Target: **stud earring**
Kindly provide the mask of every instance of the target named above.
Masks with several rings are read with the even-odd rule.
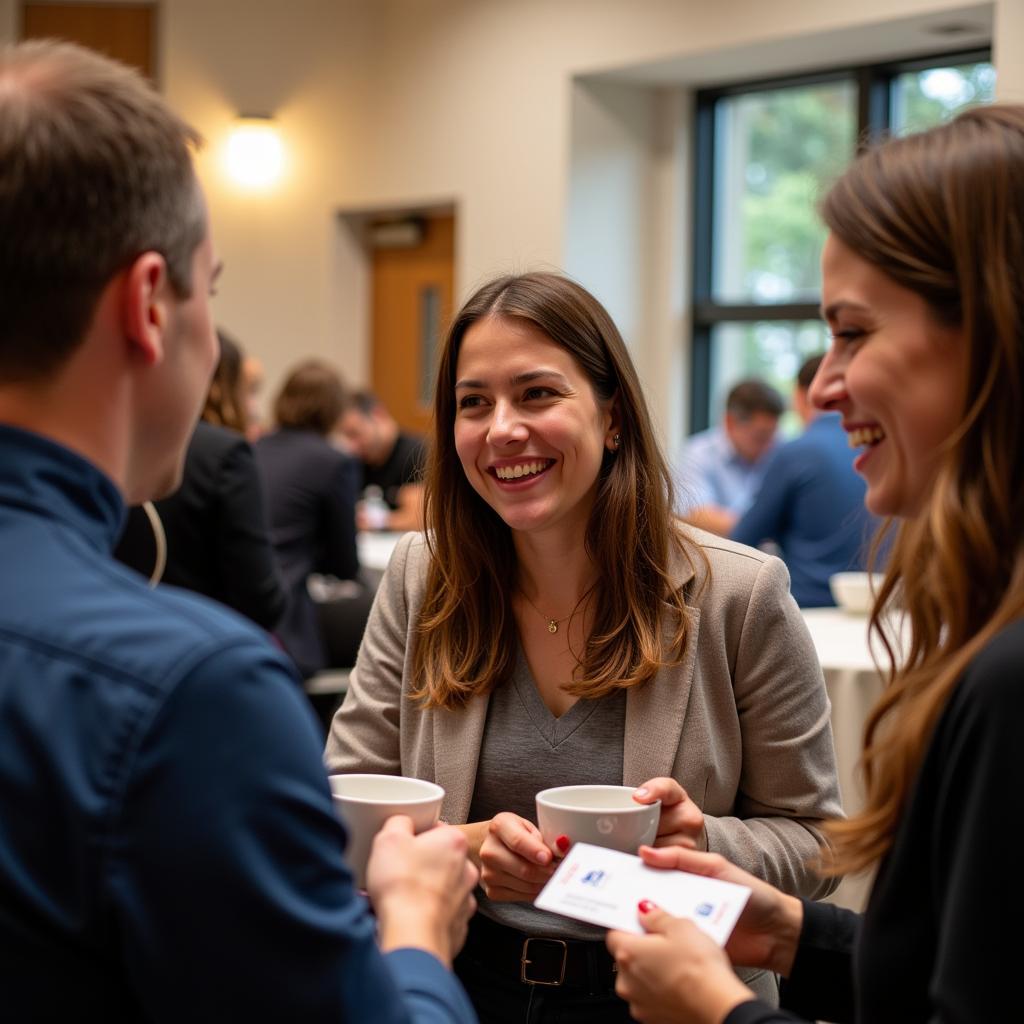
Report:
[[[618,432],[613,435],[612,441],[615,448],[618,449],[620,445],[621,441],[621,436]]]

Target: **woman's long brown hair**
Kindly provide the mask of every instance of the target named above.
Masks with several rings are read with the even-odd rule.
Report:
[[[960,423],[944,445],[932,489],[922,514],[895,527],[896,535],[870,624],[883,641],[891,663],[889,684],[867,721],[864,738],[865,806],[861,814],[828,827],[834,847],[831,871],[838,873],[869,867],[889,849],[935,725],[967,665],[1001,628],[1024,615],[1024,227],[1024,107],[1007,105],[973,109],[943,127],[889,142],[861,156],[828,193],[822,207],[826,225],[848,247],[898,283],[923,297],[937,323],[959,327],[967,353],[966,399]],[[899,644],[886,611],[898,605],[909,626],[909,649],[898,655]]]
[[[638,379],[618,330],[598,301],[575,282],[555,274],[533,273],[499,278],[481,287],[454,318],[441,353],[434,403],[434,434],[425,474],[425,516],[431,557],[412,661],[415,695],[427,706],[453,709],[507,679],[514,665],[519,640],[510,600],[518,579],[511,530],[469,484],[454,447],[455,375],[460,346],[468,328],[488,315],[527,321],[573,355],[587,376],[599,400],[617,399],[622,444],[616,453],[606,452],[585,540],[599,577],[593,596],[594,626],[580,657],[581,672],[566,691],[590,699],[649,680],[663,665],[679,662],[689,634],[684,594],[673,582],[670,566],[680,558],[692,567],[703,554],[679,532],[672,515],[672,478],[657,443]]]
[[[229,335],[218,329],[217,334],[220,351],[219,359],[210,385],[201,418],[206,422],[244,433],[248,425],[242,391],[242,371],[243,355],[240,348]]]

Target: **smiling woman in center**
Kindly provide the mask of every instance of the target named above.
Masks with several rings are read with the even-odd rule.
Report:
[[[553,786],[600,784],[635,786],[637,803],[662,802],[657,841],[719,851],[789,892],[819,897],[830,887],[808,866],[819,852],[821,820],[840,813],[828,705],[818,661],[779,559],[682,525],[672,515],[671,481],[633,365],[617,328],[594,297],[564,276],[536,273],[498,279],[481,287],[457,314],[442,349],[435,395],[435,429],[426,478],[426,533],[401,540],[382,583],[344,704],[334,720],[326,751],[329,771],[403,774],[435,781],[447,790],[441,817],[464,828],[481,871],[480,908],[456,967],[483,1021],[566,1020],[629,1021],[628,1009],[614,994],[615,974],[598,929],[537,910],[531,903],[553,871],[556,853],[544,843],[533,817],[535,793]],[[771,998],[775,979],[764,972],[746,981]]]

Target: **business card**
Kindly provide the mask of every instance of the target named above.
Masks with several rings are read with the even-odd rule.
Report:
[[[670,914],[691,920],[721,946],[725,944],[750,894],[749,887],[675,870],[661,870],[645,866],[639,857],[579,842],[573,846],[534,902],[535,907],[596,925],[639,934],[643,932],[637,909],[639,901],[648,898]]]

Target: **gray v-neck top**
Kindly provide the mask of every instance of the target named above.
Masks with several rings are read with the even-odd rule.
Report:
[[[535,794],[552,786],[594,784],[622,785],[626,693],[622,689],[597,700],[579,700],[564,714],[557,718],[543,702],[521,649],[511,679],[491,693],[469,817],[470,822],[488,820],[503,811],[510,811],[536,823]],[[478,893],[480,911],[494,920],[533,935],[594,939],[603,938],[604,930],[534,908],[531,903],[494,902]]]

